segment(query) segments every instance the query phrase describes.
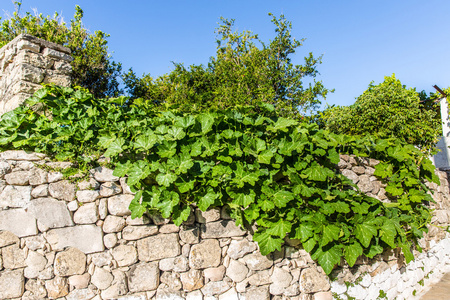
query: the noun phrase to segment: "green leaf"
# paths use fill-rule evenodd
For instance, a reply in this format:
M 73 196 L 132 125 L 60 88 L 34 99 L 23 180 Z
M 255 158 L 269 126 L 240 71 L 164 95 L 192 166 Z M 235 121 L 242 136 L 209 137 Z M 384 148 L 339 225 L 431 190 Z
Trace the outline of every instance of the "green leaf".
M 104 154 L 105 157 L 111 157 L 115 156 L 123 151 L 123 146 L 125 143 L 125 139 L 121 137 L 120 137 L 111 142 L 111 143 Z
M 314 248 L 317 243 L 316 239 L 313 237 L 307 240 L 308 241 L 302 242 L 303 249 L 304 248 L 307 252 L 311 252 Z
M 340 228 L 334 225 L 328 224 L 330 225 L 323 226 L 322 238 L 321 243 L 322 247 L 333 241 L 338 239 L 339 237 L 340 232 Z
M 315 181 L 326 181 L 328 176 L 328 172 L 326 171 L 329 169 L 326 169 L 315 162 L 310 166 L 310 167 L 302 171 L 302 175 L 303 173 L 305 175 L 307 179 Z
M 143 215 L 146 211 L 147 210 L 145 206 L 140 203 L 140 200 L 142 196 L 142 190 L 136 193 L 134 198 L 130 203 L 129 208 L 131 212 L 131 218 L 133 219 L 142 217 Z
M 290 232 L 292 227 L 292 223 L 288 221 L 282 220 L 284 219 L 279 219 L 277 223 L 272 224 L 272 227 L 266 230 L 266 232 L 274 236 L 277 236 L 284 239 L 286 236 L 286 234 Z
M 393 196 L 398 196 L 403 194 L 404 190 L 400 187 L 398 186 L 401 184 L 396 184 L 392 182 L 389 182 L 386 188 L 385 187 L 386 192 L 392 195 Z
M 185 193 L 189 191 L 194 189 L 194 186 L 196 181 L 194 180 L 189 180 L 191 181 L 183 182 L 185 181 L 180 182 L 176 182 L 175 185 L 177 186 L 180 193 Z
M 359 256 L 361 256 L 363 253 L 363 249 L 359 243 L 358 242 L 354 242 L 354 243 L 344 246 L 344 255 L 346 260 L 350 267 L 354 267 L 353 266 L 356 262 Z
M 219 193 L 215 193 L 212 188 L 209 188 L 206 194 L 202 197 L 200 199 L 198 202 L 198 208 L 202 211 L 206 211 L 210 206 L 214 205 L 216 199 L 220 198 L 222 195 Z
M 171 137 L 175 140 L 179 140 L 183 139 L 186 135 L 182 128 L 176 127 L 170 127 L 172 128 L 168 129 L 168 135 L 173 136 Z
M 324 251 L 322 247 L 322 252 L 318 259 L 318 262 L 323 269 L 326 274 L 330 274 L 333 269 L 335 265 L 339 264 L 341 259 L 342 253 L 341 249 L 337 246 L 334 246 L 332 247 L 325 251 Z
M 267 255 L 276 250 L 281 251 L 281 246 L 283 243 L 283 239 L 279 238 L 275 238 L 267 232 L 261 232 L 263 233 L 256 232 L 253 237 L 253 239 L 257 242 L 260 249 L 262 255 Z
M 267 130 L 274 132 L 278 131 L 279 130 L 283 130 L 291 126 L 296 125 L 299 123 L 295 120 L 281 117 L 275 122 L 275 124 L 267 126 Z
M 340 158 L 339 155 L 334 148 L 332 148 L 328 150 L 328 157 L 331 163 L 337 164 L 340 162 Z
M 128 172 L 128 171 L 132 165 L 131 163 L 132 162 L 128 160 L 125 164 L 120 163 L 120 162 L 116 164 L 115 168 L 113 172 L 113 175 L 119 177 L 124 177 Z
M 197 120 L 199 121 L 201 125 L 202 133 L 204 134 L 210 131 L 211 131 L 212 127 L 214 123 L 214 118 L 211 114 L 205 113 L 207 114 L 201 114 L 197 116 Z
M 128 175 L 127 184 L 131 186 L 133 186 L 137 183 L 142 179 L 144 179 L 149 176 L 150 172 L 150 170 L 148 162 L 140 160 L 136 162 L 130 167 L 128 171 Z
M 303 222 L 296 228 L 295 232 L 296 231 L 295 237 L 296 239 L 300 239 L 302 243 L 304 242 L 311 237 L 315 236 L 314 235 L 314 226 L 305 222 Z
M 177 142 L 175 141 L 170 141 L 164 140 L 162 144 L 161 144 L 157 147 L 158 149 L 157 154 L 162 158 L 169 158 L 176 154 L 176 150 Z
M 369 247 L 372 237 L 377 235 L 377 227 L 370 223 L 371 222 L 366 222 L 361 224 L 357 224 L 355 228 L 355 232 L 354 232 L 356 237 L 364 247 Z
M 138 149 L 146 151 L 152 148 L 158 140 L 157 136 L 155 134 L 151 133 L 149 134 L 142 134 L 137 137 L 134 143 L 134 149 Z
M 167 173 L 159 173 L 155 178 L 158 184 L 163 186 L 168 187 L 177 179 L 177 176 L 174 174 L 169 172 Z
M 294 199 L 294 194 L 288 191 L 284 190 L 280 190 L 273 194 L 273 199 L 274 203 L 277 207 L 282 208 L 286 206 L 288 202 Z
M 191 208 L 190 206 L 186 206 L 182 209 L 181 209 L 177 206 L 175 207 L 174 207 L 172 219 L 175 225 L 178 226 L 179 226 L 185 221 L 189 218 L 191 212 Z
M 265 150 L 260 153 L 259 153 L 258 157 L 258 161 L 259 163 L 270 164 L 271 162 L 271 160 L 274 154 L 273 153 L 271 150 Z

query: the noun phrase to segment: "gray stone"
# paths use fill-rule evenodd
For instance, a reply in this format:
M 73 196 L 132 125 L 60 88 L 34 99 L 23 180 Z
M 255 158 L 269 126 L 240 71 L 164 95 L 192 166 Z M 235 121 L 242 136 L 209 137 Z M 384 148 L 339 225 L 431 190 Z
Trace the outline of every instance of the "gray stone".
M 67 279 L 62 277 L 57 276 L 51 280 L 46 281 L 45 284 L 46 289 L 48 294 L 49 299 L 57 299 L 63 297 L 65 297 L 69 292 L 68 288 Z
M 114 195 L 119 194 L 122 192 L 122 188 L 121 188 L 120 184 L 113 182 L 104 182 L 100 187 L 100 192 L 99 192 L 101 197 L 109 197 Z
M 221 249 L 217 240 L 213 239 L 207 239 L 198 244 L 192 245 L 189 256 L 189 263 L 191 268 L 196 269 L 203 269 L 212 267 L 216 267 L 220 264 L 221 260 Z
M 266 286 L 252 286 L 247 289 L 245 295 L 245 299 L 251 299 L 266 300 L 270 300 L 269 286 L 265 285 Z
M 120 195 L 113 196 L 109 198 L 108 199 L 108 210 L 110 214 L 118 216 L 126 216 L 131 215 L 131 211 L 129 209 L 130 202 L 134 199 L 134 196 L 129 194 L 122 194 Z
M 221 294 L 225 292 L 230 289 L 231 286 L 230 286 L 228 282 L 224 281 L 209 281 L 201 290 L 204 296 L 209 296 Z
M 126 182 L 126 178 L 120 178 L 120 183 L 124 194 L 134 194 L 131 190 L 127 183 Z
M 69 248 L 68 250 L 60 252 L 56 255 L 54 265 L 54 269 L 55 275 L 59 276 L 63 276 L 80 275 L 84 273 L 86 268 L 86 255 L 78 249 L 74 248 Z
M 204 299 L 203 296 L 202 292 L 200 290 L 196 290 L 191 292 L 190 292 L 186 294 L 186 298 L 184 299 L 189 300 L 199 300 Z
M 101 295 L 102 299 L 112 299 L 117 298 L 120 296 L 127 294 L 128 290 L 127 281 L 125 274 L 122 271 L 118 270 L 113 270 L 112 272 L 114 277 L 113 282 L 112 282 L 110 287 L 101 292 Z
M 260 270 L 262 271 L 257 271 L 252 275 L 248 278 L 248 283 L 252 286 L 256 286 L 267 285 L 271 283 L 270 272 L 269 270 Z
M 93 202 L 100 197 L 99 192 L 100 191 L 94 190 L 80 190 L 76 192 L 76 196 L 78 201 L 84 203 Z
M 4 231 L 0 231 L 0 248 L 10 245 L 19 243 L 19 239 L 16 235 L 9 231 L 5 230 Z
M 289 287 L 293 278 L 291 274 L 287 271 L 281 268 L 276 267 L 273 272 L 271 278 L 270 293 L 273 295 L 280 295 L 284 293 L 285 288 Z
M 45 171 L 39 168 L 34 168 L 30 171 L 29 180 L 29 184 L 33 186 L 36 186 L 48 183 L 48 172 Z
M 7 173 L 11 172 L 11 166 L 8 162 L 4 160 L 0 160 L 0 176 L 7 174 Z
M 79 249 L 86 254 L 91 253 L 104 251 L 102 231 L 101 228 L 94 225 L 76 225 L 78 226 L 63 228 L 53 229 L 48 231 L 46 236 L 47 240 L 51 245 L 53 250 L 61 250 L 67 247 L 74 247 Z
M 39 185 L 33 188 L 31 192 L 31 195 L 33 198 L 46 197 L 49 195 L 48 190 L 48 184 L 42 184 L 44 185 Z
M 105 233 L 109 233 L 120 232 L 125 226 L 125 220 L 121 217 L 108 215 L 105 219 L 103 224 L 102 228 Z
M 72 226 L 73 222 L 65 202 L 59 201 L 55 199 L 51 198 L 39 198 L 31 201 L 29 207 L 28 211 L 36 218 L 38 222 L 38 226 L 41 231 L 45 231 L 51 228 L 58 228 L 68 226 Z
M 56 171 L 52 171 L 48 173 L 48 182 L 51 183 L 58 181 L 62 179 L 63 179 L 64 175 L 60 172 Z
M 146 237 L 154 235 L 158 233 L 158 226 L 155 226 L 146 225 L 142 226 L 129 226 L 125 227 L 122 231 L 122 238 L 126 240 L 137 240 Z
M 32 299 L 36 299 L 38 300 L 43 299 L 47 296 L 47 292 L 45 288 L 44 283 L 41 281 L 30 279 L 26 281 L 25 288 L 26 291 L 31 293 L 34 298 L 30 298 L 30 300 Z M 24 296 L 22 299 L 24 300 Z
M 108 215 L 107 204 L 107 200 L 105 199 L 100 199 L 98 204 L 98 208 L 99 214 L 100 219 L 104 220 L 107 216 Z
M 86 203 L 78 208 L 78 209 L 74 214 L 73 218 L 75 223 L 78 224 L 91 224 L 96 223 L 99 218 L 98 213 L 97 207 L 96 203 Z
M 195 212 L 196 219 L 198 223 L 207 223 L 216 221 L 220 219 L 220 209 L 216 208 L 211 208 L 204 212 L 199 209 L 196 209 Z
M 88 288 L 83 288 L 85 289 L 76 289 L 72 291 L 66 296 L 66 300 L 81 300 L 79 299 L 88 300 L 94 298 L 96 294 L 95 294 L 93 290 Z
M 358 175 L 366 174 L 365 173 L 366 170 L 365 167 L 361 166 L 353 166 L 352 169 L 352 171 Z
M 139 260 L 144 261 L 152 261 L 161 259 L 165 258 L 174 257 L 180 255 L 181 251 L 178 234 L 172 233 L 174 234 L 159 234 L 155 236 L 151 236 L 137 241 L 137 245 Z
M 166 225 L 162 225 L 159 229 L 159 232 L 162 233 L 166 234 L 171 233 L 175 233 L 179 232 L 179 227 L 174 224 L 164 224 Z
M 134 218 L 134 219 L 130 216 L 129 215 L 126 219 L 126 224 L 129 225 L 145 225 L 150 224 L 150 220 L 148 216 L 144 215 L 140 218 Z
M 232 259 L 229 264 L 226 271 L 226 275 L 231 278 L 234 282 L 240 282 L 246 278 L 249 270 L 248 269 L 245 265 L 237 261 Z
M 101 252 L 99 253 L 95 253 L 90 255 L 90 256 L 92 263 L 98 267 L 108 266 L 111 264 L 112 260 L 112 255 L 108 252 Z
M 47 259 L 41 254 L 38 253 L 34 251 L 29 251 L 25 263 L 27 267 L 24 270 L 24 276 L 27 278 L 37 278 L 39 274 L 45 267 L 47 263 Z
M 152 263 L 140 263 L 133 266 L 130 270 L 128 274 L 128 285 L 130 292 L 140 292 L 145 291 L 154 290 L 158 287 L 159 283 L 159 275 L 158 262 Z
M 6 230 L 11 232 L 20 237 L 28 236 L 32 235 L 36 235 L 38 232 L 36 224 L 36 220 L 31 213 L 27 212 L 23 209 L 12 209 L 0 211 L 0 230 Z
M 12 244 L 14 245 L 7 246 L 1 249 L 1 253 L 3 261 L 3 267 L 6 269 L 16 269 L 25 267 L 25 260 L 26 256 L 25 249 L 20 249 L 18 244 Z
M 303 270 L 301 274 L 299 284 L 300 282 L 300 291 L 307 293 L 314 293 L 328 291 L 330 288 L 328 277 L 323 273 L 318 272 L 315 268 L 311 267 L 312 268 L 307 268 Z
M 116 234 L 112 233 L 113 234 L 106 234 L 104 237 L 104 243 L 105 247 L 109 249 L 114 247 L 117 243 L 118 242 Z
M 269 268 L 273 265 L 273 261 L 271 255 L 267 256 L 263 256 L 260 252 L 256 252 L 256 253 L 249 254 L 245 256 L 241 259 L 247 266 L 250 270 L 264 270 Z
M 361 175 L 360 177 L 359 175 L 359 180 L 357 185 L 361 192 L 366 193 L 371 191 L 375 188 L 373 184 L 370 180 L 370 176 L 368 175 Z
M 16 185 L 21 186 L 28 185 L 29 181 L 29 178 L 31 174 L 29 171 L 17 171 L 5 175 L 5 177 L 4 177 L 6 181 L 9 185 Z
M 73 201 L 72 201 L 68 203 L 67 204 L 67 209 L 72 212 L 76 211 L 79 207 L 79 205 L 77 201 L 75 200 Z
M 221 266 L 213 268 L 210 268 L 204 269 L 204 276 L 211 281 L 219 281 L 223 280 L 224 275 L 226 270 L 225 267 L 226 266 L 221 265 Z
M 81 275 L 75 275 L 68 277 L 69 285 L 72 286 L 77 289 L 83 289 L 87 287 L 88 287 L 90 280 L 91 277 L 89 273 L 85 273 Z
M 135 247 L 131 245 L 120 245 L 114 248 L 113 247 L 112 254 L 113 258 L 115 259 L 120 267 L 127 266 L 131 265 L 137 262 L 137 255 Z
M 202 288 L 204 286 L 203 277 L 201 271 L 192 269 L 187 272 L 181 274 L 180 277 L 183 286 L 183 290 L 188 292 Z
M 219 300 L 239 300 L 240 298 L 235 288 L 233 287 L 227 291 L 219 296 Z
M 250 242 L 246 239 L 241 239 L 243 240 L 232 240 L 227 251 L 228 256 L 233 259 L 237 259 L 241 258 L 248 253 L 250 253 L 256 250 L 257 248 L 256 244 L 254 242 Z
M 54 182 L 50 183 L 48 188 L 50 195 L 54 198 L 68 202 L 69 202 L 75 199 L 76 187 L 75 185 L 71 183 L 67 180 L 61 180 L 63 181 Z
M 21 150 L 9 150 L 0 153 L 0 158 L 6 160 L 20 160 L 33 161 L 37 161 L 42 160 L 45 156 L 46 155 L 40 153 L 28 152 Z
M 31 200 L 31 194 L 32 186 L 17 186 L 7 185 L 0 194 L 0 208 L 4 208 L 3 209 L 12 207 L 15 208 L 26 208 Z
M 109 169 L 105 167 L 97 167 L 97 168 L 90 170 L 90 172 L 93 176 L 95 180 L 96 180 L 99 182 L 119 181 L 120 178 L 116 176 L 113 175 L 113 170 Z
M 90 180 L 85 180 L 78 183 L 78 186 L 79 190 L 98 190 L 100 187 L 100 183 L 95 180 L 96 179 L 90 178 L 88 179 Z
M 177 273 L 171 272 L 163 272 L 161 276 L 160 277 L 160 282 L 166 285 L 171 289 L 176 291 L 181 290 L 182 286 L 182 284 L 179 278 L 181 276 Z
M 195 244 L 199 243 L 200 238 L 200 234 L 199 229 L 197 226 L 189 226 L 183 225 L 180 227 L 179 234 L 180 238 L 184 243 L 189 244 Z
M 203 224 L 201 226 L 201 236 L 203 239 L 218 238 L 232 237 L 241 236 L 247 233 L 243 230 L 236 226 L 233 220 L 223 220 L 221 221 L 214 222 Z
M 9 299 L 21 297 L 24 292 L 24 281 L 23 270 L 14 270 L 12 271 L 6 271 L 0 272 L 0 299 Z
M 156 293 L 156 297 L 155 300 L 184 300 L 184 297 L 181 296 L 181 292 L 177 290 L 172 289 L 169 287 L 167 287 L 162 285 L 157 289 Z
M 111 286 L 111 284 L 113 280 L 113 275 L 108 271 L 103 268 L 99 267 L 97 267 L 94 272 L 91 278 L 91 283 L 95 285 L 98 289 L 102 290 L 106 289 Z
M 353 183 L 355 183 L 356 184 L 359 180 L 359 178 L 357 174 L 351 170 L 345 169 L 341 171 L 341 174 L 353 181 Z

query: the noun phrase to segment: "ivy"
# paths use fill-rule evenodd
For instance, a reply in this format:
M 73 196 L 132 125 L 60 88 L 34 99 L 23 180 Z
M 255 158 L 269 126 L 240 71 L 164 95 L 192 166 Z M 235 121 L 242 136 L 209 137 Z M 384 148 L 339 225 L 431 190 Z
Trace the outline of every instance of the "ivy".
M 0 121 L 0 150 L 19 149 L 45 153 L 59 160 L 69 159 L 85 169 L 92 167 L 100 156 L 107 156 L 116 176 L 128 176 L 127 182 L 136 195 L 130 206 L 133 217 L 139 217 L 146 213 L 159 213 L 165 218 L 170 218 L 178 225 L 187 220 L 195 206 L 204 211 L 211 207 L 227 205 L 237 224 L 246 227 L 256 224 L 257 228 L 254 237 L 264 255 L 281 248 L 286 238 L 297 239 L 328 275 L 343 257 L 352 267 L 360 255 L 371 258 L 387 249 L 400 247 L 408 261 L 412 259 L 411 248 L 427 229 L 431 216 L 426 204 L 432 199 L 425 184 L 426 180 L 439 183 L 431 162 L 416 148 L 393 139 L 362 138 L 336 134 L 319 129 L 317 125 L 279 117 L 270 105 L 255 106 L 195 113 L 172 109 L 162 111 L 155 109 L 151 102 L 138 99 L 132 101 L 126 98 L 99 100 L 83 90 L 48 86 L 27 100 L 28 104 L 4 115 Z M 349 179 L 338 173 L 336 166 L 341 153 L 381 160 L 374 173 L 386 184 L 391 203 L 384 203 L 364 194 Z

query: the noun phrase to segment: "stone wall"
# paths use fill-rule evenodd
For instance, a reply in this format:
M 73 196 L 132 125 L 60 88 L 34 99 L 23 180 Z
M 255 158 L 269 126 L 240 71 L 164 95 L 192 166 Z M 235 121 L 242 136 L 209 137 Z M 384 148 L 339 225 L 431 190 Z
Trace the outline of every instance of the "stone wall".
M 27 98 L 40 88 L 42 83 L 54 83 L 61 86 L 70 86 L 70 78 L 72 57 L 70 55 L 71 51 L 67 48 L 26 34 L 22 34 L 0 49 L 0 115 L 5 113 L 14 109 L 24 102 Z
M 212 209 L 203 213 L 197 210 L 180 228 L 155 214 L 132 220 L 128 206 L 133 196 L 124 179 L 113 176 L 111 170 L 101 167 L 91 170 L 88 178 L 76 183 L 63 178 L 62 170 L 71 164 L 50 162 L 43 155 L 18 151 L 7 151 L 0 154 L 0 299 L 194 299 L 245 299 L 249 300 L 288 299 L 308 300 L 347 299 L 351 296 L 357 299 L 375 299 L 381 295 L 387 295 L 388 299 L 412 299 L 426 289 L 432 281 L 440 278 L 450 264 L 450 238 L 443 229 L 433 226 L 421 243 L 425 250 L 415 261 L 405 265 L 401 255 L 390 251 L 371 260 L 359 260 L 353 269 L 343 264 L 334 270 L 330 280 L 304 250 L 295 248 L 296 242 L 289 239 L 281 251 L 267 257 L 262 256 L 250 233 L 235 226 L 223 209 Z M 376 160 L 363 161 L 343 155 L 338 167 L 364 190 L 383 199 L 383 185 L 372 176 Z M 448 225 L 448 211 L 449 199 L 447 173 L 439 172 L 442 184 L 439 188 L 435 186 L 436 211 L 433 223 L 444 227 Z

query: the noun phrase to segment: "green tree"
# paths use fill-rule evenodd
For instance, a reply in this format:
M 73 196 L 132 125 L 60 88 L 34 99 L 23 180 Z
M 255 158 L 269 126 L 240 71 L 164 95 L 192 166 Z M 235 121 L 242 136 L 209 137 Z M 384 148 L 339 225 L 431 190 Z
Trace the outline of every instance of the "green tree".
M 252 105 L 259 102 L 265 102 L 274 104 L 278 111 L 285 115 L 296 116 L 308 111 L 317 109 L 320 102 L 320 97 L 325 97 L 329 91 L 323 85 L 321 81 L 315 81 L 307 86 L 303 82 L 304 78 L 310 77 L 315 78 L 318 74 L 317 67 L 321 62 L 321 57 L 314 57 L 312 53 L 305 57 L 305 65 L 294 65 L 290 58 L 302 44 L 303 40 L 297 40 L 291 36 L 292 24 L 283 15 L 279 18 L 273 17 L 270 13 L 275 29 L 276 37 L 267 44 L 260 40 L 257 35 L 249 31 L 239 32 L 233 32 L 234 20 L 221 19 L 221 23 L 217 31 L 217 51 L 215 56 L 211 58 L 207 66 L 201 65 L 193 65 L 186 68 L 181 64 L 175 64 L 175 68 L 171 73 L 154 79 L 149 74 L 145 74 L 140 78 L 131 70 L 123 76 L 127 92 L 133 98 L 143 98 L 152 100 L 157 103 L 175 104 L 190 109 L 216 107 L 220 108 L 233 107 L 237 105 Z
M 15 2 L 16 6 L 16 10 L 11 17 L 1 21 L 0 26 L 0 48 L 22 33 L 26 33 L 53 42 L 66 46 L 72 51 L 72 85 L 85 87 L 91 91 L 96 97 L 115 96 L 121 93 L 118 80 L 121 72 L 121 64 L 114 62 L 108 52 L 107 40 L 106 39 L 109 35 L 101 31 L 96 31 L 92 34 L 82 25 L 83 11 L 77 4 L 74 17 L 70 22 L 69 27 L 56 12 L 53 17 L 40 14 L 33 14 L 26 12 L 24 16 L 20 14 L 21 2 Z
M 322 126 L 331 131 L 337 133 L 343 133 L 353 135 L 373 135 L 382 138 L 389 138 L 393 137 L 418 147 L 425 152 L 432 152 L 438 139 L 441 134 L 441 128 L 440 115 L 435 105 L 421 103 L 421 95 L 413 88 L 407 88 L 393 75 L 389 77 L 385 77 L 384 82 L 376 85 L 372 82 L 367 90 L 360 96 L 359 96 L 354 104 L 349 106 L 335 106 L 327 108 L 321 115 Z

